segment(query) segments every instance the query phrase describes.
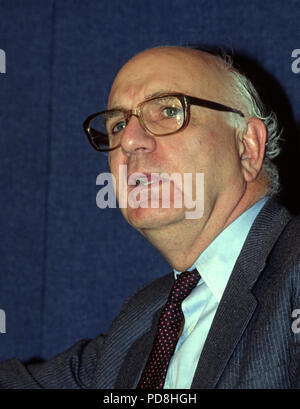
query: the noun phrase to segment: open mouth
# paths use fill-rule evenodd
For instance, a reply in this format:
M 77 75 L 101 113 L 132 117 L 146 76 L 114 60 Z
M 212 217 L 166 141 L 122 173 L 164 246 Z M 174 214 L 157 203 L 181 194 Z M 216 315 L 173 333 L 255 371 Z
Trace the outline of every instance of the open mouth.
M 139 185 L 146 186 L 152 184 L 154 181 L 155 180 L 150 178 L 150 181 L 147 177 L 143 176 L 145 177 L 138 177 L 136 180 L 136 184 L 134 185 L 139 186 Z
M 128 181 L 128 185 L 132 187 L 138 187 L 140 188 L 145 187 L 150 185 L 159 184 L 163 183 L 166 179 L 161 177 L 158 173 L 144 174 L 138 173 L 134 173 L 129 176 Z

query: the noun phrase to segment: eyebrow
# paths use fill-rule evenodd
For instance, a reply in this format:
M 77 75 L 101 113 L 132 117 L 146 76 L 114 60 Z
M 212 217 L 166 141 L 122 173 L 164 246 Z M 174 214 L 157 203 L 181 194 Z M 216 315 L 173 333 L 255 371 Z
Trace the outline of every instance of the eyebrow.
M 152 98 L 159 97 L 166 94 L 175 94 L 179 92 L 169 89 L 164 89 L 155 92 L 151 94 L 146 95 L 143 101 L 142 102 Z M 108 110 L 125 110 L 127 109 L 120 105 L 113 107 Z
M 166 90 L 161 90 L 154 93 L 150 94 L 145 97 L 145 100 L 152 98 L 161 96 L 167 94 L 175 94 L 179 92 L 177 91 L 172 90 L 170 89 L 168 90 L 164 89 Z

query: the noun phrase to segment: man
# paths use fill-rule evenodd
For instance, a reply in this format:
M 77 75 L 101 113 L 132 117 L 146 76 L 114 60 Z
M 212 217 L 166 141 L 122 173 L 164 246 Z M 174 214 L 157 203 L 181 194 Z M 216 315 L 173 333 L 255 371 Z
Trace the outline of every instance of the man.
M 295 311 L 300 307 L 299 218 L 295 218 L 271 197 L 278 189 L 278 173 L 271 161 L 278 153 L 278 135 L 274 115 L 265 116 L 262 105 L 252 85 L 225 60 L 206 52 L 178 47 L 161 47 L 142 52 L 125 64 L 114 81 L 108 103 L 108 111 L 90 116 L 84 125 L 90 141 L 96 149 L 109 151 L 109 165 L 116 182 L 116 193 L 125 219 L 154 245 L 174 268 L 174 273 L 151 282 L 129 299 L 105 336 L 79 342 L 69 350 L 46 363 L 24 366 L 14 358 L 0 365 L 0 385 L 5 388 L 272 388 L 300 388 L 300 336 L 295 320 Z M 195 200 L 198 174 L 204 175 L 203 206 L 195 216 L 184 200 L 176 201 L 186 197 Z M 178 305 L 167 299 L 174 282 L 174 274 L 178 293 L 186 292 Z M 170 189 L 170 206 L 163 206 L 162 191 L 165 185 Z M 105 119 L 105 130 L 93 124 L 100 117 Z M 180 277 L 193 277 L 192 287 L 187 290 L 188 284 Z M 193 174 L 191 183 L 183 183 L 187 174 Z M 129 205 L 133 196 L 140 206 Z M 155 205 L 150 201 L 150 191 L 155 195 Z M 124 188 L 124 173 L 119 172 L 126 168 L 126 182 Z

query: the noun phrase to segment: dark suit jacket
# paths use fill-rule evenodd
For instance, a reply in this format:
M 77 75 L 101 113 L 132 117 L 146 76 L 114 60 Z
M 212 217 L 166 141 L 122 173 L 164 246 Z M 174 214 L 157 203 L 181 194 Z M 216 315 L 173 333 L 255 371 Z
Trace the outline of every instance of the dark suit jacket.
M 300 308 L 300 217 L 293 218 L 291 214 L 274 200 L 270 199 L 256 218 L 237 261 L 217 311 L 200 357 L 191 388 L 300 388 L 300 333 L 292 330 L 292 311 Z M 150 352 L 161 307 L 164 305 L 173 282 L 173 274 L 169 274 L 146 285 L 128 300 L 106 336 L 101 335 L 94 339 L 80 341 L 67 351 L 47 362 L 26 367 L 15 358 L 0 364 L 0 387 L 5 388 L 135 388 Z

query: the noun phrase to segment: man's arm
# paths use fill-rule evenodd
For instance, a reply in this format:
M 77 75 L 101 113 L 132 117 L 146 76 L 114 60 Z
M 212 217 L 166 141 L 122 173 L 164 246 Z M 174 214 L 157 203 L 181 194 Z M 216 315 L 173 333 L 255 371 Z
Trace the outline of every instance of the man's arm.
M 94 378 L 96 365 L 101 349 L 104 340 L 104 336 L 100 335 L 92 340 L 83 340 L 75 344 L 71 348 L 48 361 L 41 363 L 25 365 L 15 358 L 0 363 L 0 389 L 39 389 L 43 388 L 50 389 L 87 389 L 93 387 Z

